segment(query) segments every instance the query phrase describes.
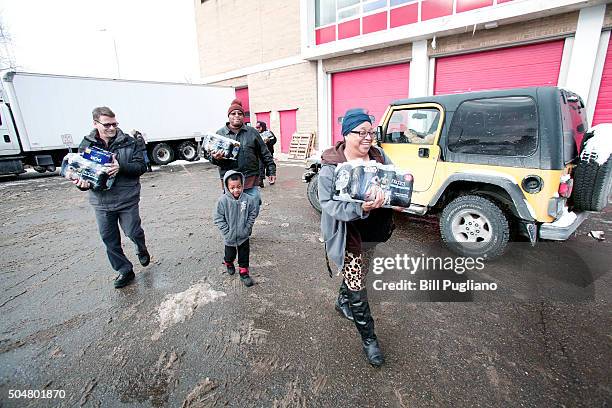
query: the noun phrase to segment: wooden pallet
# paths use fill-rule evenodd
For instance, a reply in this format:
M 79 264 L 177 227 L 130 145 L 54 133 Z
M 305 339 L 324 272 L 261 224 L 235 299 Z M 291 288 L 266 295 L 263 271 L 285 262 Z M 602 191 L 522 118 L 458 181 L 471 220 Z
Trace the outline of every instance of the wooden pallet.
M 295 159 L 299 159 L 303 160 L 310 156 L 311 151 L 314 147 L 315 141 L 315 133 L 299 133 L 295 132 L 292 137 L 289 148 L 289 157 Z

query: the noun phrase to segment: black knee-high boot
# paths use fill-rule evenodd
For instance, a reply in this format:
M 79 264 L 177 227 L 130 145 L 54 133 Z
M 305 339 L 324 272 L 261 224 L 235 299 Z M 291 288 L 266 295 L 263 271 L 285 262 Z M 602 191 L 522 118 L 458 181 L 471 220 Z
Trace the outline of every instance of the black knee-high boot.
M 335 304 L 335 308 L 341 316 L 349 320 L 353 321 L 354 319 L 351 310 L 349 306 L 348 291 L 349 290 L 344 280 L 343 280 L 341 285 L 339 291 L 338 297 Z
M 354 291 L 348 290 L 349 306 L 353 316 L 355 324 L 362 338 L 363 349 L 370 364 L 377 367 L 383 364 L 384 358 L 376 337 L 374 329 L 374 322 L 371 313 L 367 297 L 367 291 L 365 288 L 360 291 Z

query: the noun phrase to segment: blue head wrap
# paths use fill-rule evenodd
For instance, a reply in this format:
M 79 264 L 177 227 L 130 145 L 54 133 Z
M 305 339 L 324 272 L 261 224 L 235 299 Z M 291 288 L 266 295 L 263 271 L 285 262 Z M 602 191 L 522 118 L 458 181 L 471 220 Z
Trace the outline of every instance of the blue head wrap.
M 364 122 L 369 122 L 371 125 L 372 123 L 371 117 L 361 108 L 353 108 L 355 109 L 350 109 L 346 112 L 342 122 L 342 135 L 345 136 L 356 127 Z

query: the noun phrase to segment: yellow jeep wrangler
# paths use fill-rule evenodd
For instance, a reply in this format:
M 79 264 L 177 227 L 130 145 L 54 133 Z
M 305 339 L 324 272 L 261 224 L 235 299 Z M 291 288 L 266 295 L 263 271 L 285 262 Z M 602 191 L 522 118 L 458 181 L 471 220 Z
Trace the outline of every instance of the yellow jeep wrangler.
M 587 132 L 586 108 L 578 95 L 556 87 L 535 87 L 531 88 L 466 93 L 399 100 L 391 104 L 380 121 L 378 142 L 397 167 L 409 170 L 415 176 L 411 207 L 406 212 L 417 214 L 439 213 L 441 237 L 450 249 L 462 255 L 495 257 L 502 254 L 513 231 L 528 237 L 533 244 L 538 240 L 566 240 L 585 219 L 585 210 L 599 211 L 607 205 L 612 179 L 612 162 L 609 158 L 578 154 L 595 134 Z
M 422 215 L 435 214 L 439 215 L 441 238 L 452 251 L 467 256 L 486 256 L 490 259 L 501 255 L 513 234 L 527 236 L 533 245 L 539 240 L 567 240 L 586 217 L 585 211 L 600 211 L 607 205 L 612 183 L 612 124 L 601 124 L 588 131 L 585 106 L 579 95 L 556 87 L 535 87 L 497 91 L 486 91 L 399 100 L 389 105 L 378 127 L 378 143 L 398 167 L 409 170 L 414 176 L 412 203 L 406 212 Z M 319 163 L 315 161 L 308 166 L 302 180 L 308 183 L 307 196 L 312 206 L 320 212 L 316 186 Z

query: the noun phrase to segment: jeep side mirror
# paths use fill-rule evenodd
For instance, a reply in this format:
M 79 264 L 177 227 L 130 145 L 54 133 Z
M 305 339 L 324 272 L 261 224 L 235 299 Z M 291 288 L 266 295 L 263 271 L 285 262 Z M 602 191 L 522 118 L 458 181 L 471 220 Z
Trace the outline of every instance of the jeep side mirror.
M 379 145 L 383 142 L 383 136 L 382 138 L 383 131 L 383 127 L 378 125 L 376 135 L 376 140 Z

